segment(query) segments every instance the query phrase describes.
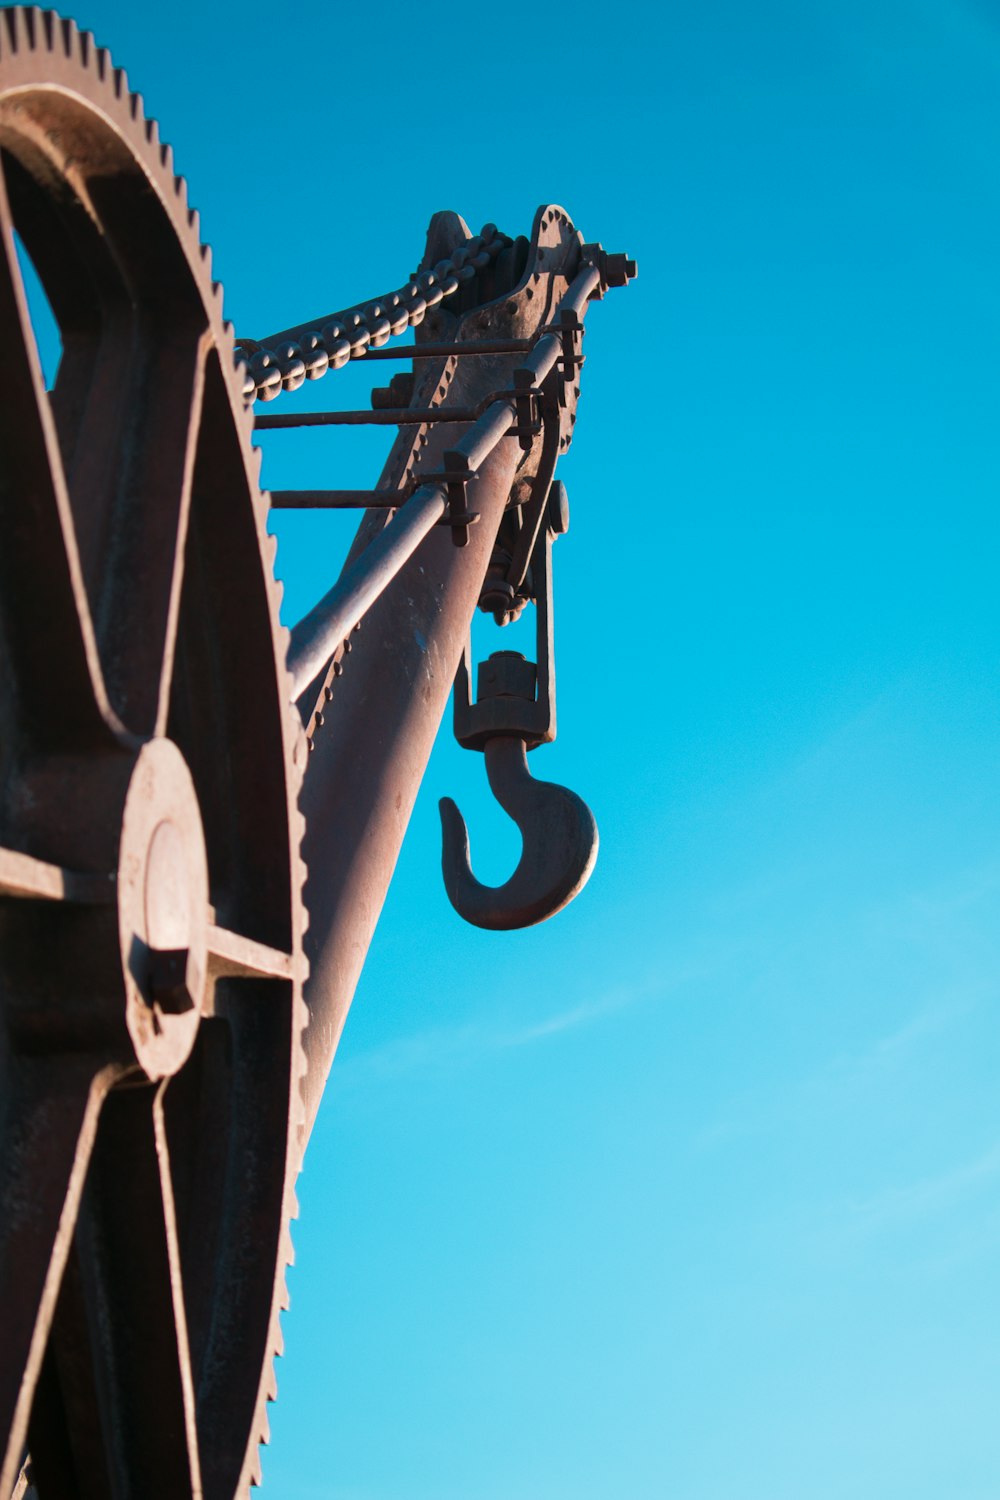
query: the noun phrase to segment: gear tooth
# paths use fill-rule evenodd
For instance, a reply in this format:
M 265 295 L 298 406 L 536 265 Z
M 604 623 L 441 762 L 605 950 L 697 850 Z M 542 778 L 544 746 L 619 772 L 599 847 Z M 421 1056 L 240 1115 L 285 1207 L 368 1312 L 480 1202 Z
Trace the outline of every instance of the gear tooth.
M 195 275 L 208 311 L 212 335 L 221 360 L 245 460 L 265 579 L 275 560 L 277 541 L 265 531 L 269 498 L 258 493 L 262 455 L 253 443 L 253 410 L 244 406 L 245 364 L 233 357 L 234 328 L 222 320 L 222 286 L 211 280 L 211 248 L 197 243 L 200 231 L 199 215 L 187 209 L 187 186 L 181 177 L 174 178 L 175 200 L 169 201 L 169 183 L 174 161 L 169 147 L 160 143 L 160 124 L 147 119 L 141 97 L 131 94 L 126 71 L 115 67 L 109 51 L 97 47 L 92 34 L 53 13 L 4 6 L 0 0 L 0 55 L 24 50 L 42 36 L 71 63 L 91 71 L 88 86 L 98 77 L 104 89 L 103 105 L 130 147 L 165 192 L 173 224 L 179 228 L 182 249 Z M 268 1441 L 270 1433 L 264 1405 L 278 1396 L 273 1360 L 285 1351 L 279 1311 L 290 1306 L 285 1269 L 295 1261 L 288 1220 L 300 1212 L 293 1185 L 304 1147 L 307 1110 L 304 1092 L 308 1062 L 303 1041 L 309 1017 L 301 992 L 308 966 L 301 951 L 301 934 L 309 925 L 302 899 L 306 870 L 300 853 L 306 825 L 297 805 L 308 744 L 295 704 L 281 703 L 290 846 L 293 947 L 297 968 L 290 1001 L 291 1053 L 287 1079 L 288 1116 L 283 1201 L 284 1217 L 273 1284 L 267 1284 L 271 1300 L 269 1357 L 259 1375 L 250 1450 L 245 1453 L 238 1493 L 246 1500 L 246 1488 L 262 1484 L 261 1460 L 253 1440 Z M 277 618 L 283 585 L 270 577 L 267 603 L 275 649 L 275 665 L 284 698 L 288 698 L 289 680 L 284 673 L 288 633 Z M 191 234 L 185 234 L 183 207 Z
M 261 1425 L 260 1444 L 264 1445 L 268 1445 L 270 1441 L 270 1421 L 266 1409 L 262 1414 Z
M 13 54 L 17 52 L 19 43 L 19 26 L 18 22 L 19 12 L 15 9 L 9 8 L 2 11 L 3 20 L 7 30 L 9 51 Z

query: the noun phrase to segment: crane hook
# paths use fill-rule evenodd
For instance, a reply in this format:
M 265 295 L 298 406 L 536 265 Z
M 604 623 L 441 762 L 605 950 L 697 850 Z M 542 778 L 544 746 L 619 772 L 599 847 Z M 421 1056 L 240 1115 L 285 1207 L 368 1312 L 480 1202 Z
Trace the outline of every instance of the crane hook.
M 534 779 L 528 768 L 525 739 L 503 734 L 486 740 L 484 751 L 488 778 L 493 794 L 521 831 L 524 848 L 513 875 L 499 887 L 484 886 L 471 872 L 468 826 L 452 798 L 440 799 L 443 840 L 442 867 L 447 894 L 456 911 L 471 924 L 491 930 L 510 930 L 537 924 L 555 914 L 572 900 L 589 878 L 597 856 L 598 830 L 591 811 L 579 796 L 559 784 Z

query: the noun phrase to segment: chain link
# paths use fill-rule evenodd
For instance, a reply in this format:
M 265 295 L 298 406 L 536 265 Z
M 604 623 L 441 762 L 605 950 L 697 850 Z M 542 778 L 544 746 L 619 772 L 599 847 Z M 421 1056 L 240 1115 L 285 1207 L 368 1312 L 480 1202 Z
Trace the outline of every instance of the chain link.
M 236 360 L 244 363 L 243 395 L 248 404 L 257 399 L 265 402 L 347 364 L 352 359 L 363 357 L 369 348 L 380 348 L 391 337 L 419 324 L 427 312 L 490 264 L 512 241 L 492 224 L 486 224 L 478 235 L 463 243 L 431 269 L 416 273 L 402 288 L 377 299 L 332 315 L 317 328 L 305 326 L 273 346 L 236 339 Z

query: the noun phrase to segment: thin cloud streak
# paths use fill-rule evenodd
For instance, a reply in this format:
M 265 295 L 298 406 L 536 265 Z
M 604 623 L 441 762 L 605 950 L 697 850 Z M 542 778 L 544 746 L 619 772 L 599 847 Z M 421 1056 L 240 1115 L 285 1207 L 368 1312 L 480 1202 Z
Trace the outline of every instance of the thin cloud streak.
M 912 1225 L 915 1221 L 933 1217 L 947 1210 L 949 1217 L 958 1204 L 1000 1175 L 1000 1141 L 996 1141 L 980 1154 L 939 1174 L 900 1186 L 892 1186 L 865 1199 L 848 1201 L 831 1209 L 829 1217 L 837 1219 L 841 1241 L 852 1243 Z
M 929 1046 L 980 1009 L 984 1002 L 996 999 L 996 985 L 986 983 L 975 987 L 955 987 L 949 995 L 936 997 L 896 1027 L 855 1052 L 835 1054 L 820 1068 L 800 1078 L 788 1080 L 784 1087 L 755 1090 L 742 1098 L 732 1112 L 707 1126 L 698 1136 L 695 1144 L 704 1149 L 720 1148 L 762 1133 L 798 1128 L 839 1113 L 864 1093 L 884 1088 L 889 1077 L 928 1066 Z
M 412 1036 L 395 1039 L 369 1051 L 351 1056 L 337 1064 L 336 1088 L 373 1079 L 394 1079 L 407 1074 L 452 1072 L 470 1067 L 489 1057 L 536 1044 L 592 1026 L 656 996 L 661 996 L 684 981 L 676 976 L 669 981 L 658 979 L 634 985 L 618 987 L 595 998 L 528 1024 L 505 1026 L 477 1020 L 458 1026 L 436 1027 Z

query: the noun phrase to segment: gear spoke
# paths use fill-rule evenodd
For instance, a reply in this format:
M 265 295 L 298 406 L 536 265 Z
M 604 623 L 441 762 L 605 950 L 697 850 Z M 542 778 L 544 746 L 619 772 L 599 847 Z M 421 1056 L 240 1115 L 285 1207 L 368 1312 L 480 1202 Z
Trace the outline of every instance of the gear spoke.
M 208 931 L 209 975 L 214 978 L 233 977 L 292 979 L 296 973 L 296 961 L 293 955 L 213 924 Z
M 4 1358 L 0 1366 L 0 1425 L 10 1434 L 0 1474 L 0 1495 L 8 1494 L 16 1481 L 21 1462 L 31 1401 L 44 1353 L 103 1100 L 113 1076 L 110 1069 L 98 1074 L 86 1056 L 54 1059 L 42 1057 L 20 1058 L 10 1055 L 2 1082 L 3 1124 L 0 1139 L 0 1325 L 3 1329 Z
M 291 988 L 287 981 L 257 979 L 258 993 L 246 999 L 247 982 L 225 978 L 217 984 L 216 1017 L 203 1022 L 192 1063 L 170 1084 L 163 1098 L 171 1151 L 177 1166 L 175 1178 L 182 1263 L 196 1385 L 204 1487 L 207 1500 L 226 1500 L 243 1493 L 257 1465 L 256 1442 L 266 1437 L 265 1400 L 274 1393 L 269 1361 L 277 1334 L 277 1313 L 283 1301 L 283 1278 L 274 1271 L 289 1255 L 286 1222 L 288 1207 L 284 1174 L 259 1171 L 261 1161 L 282 1161 L 297 1150 L 297 1134 L 287 1103 L 267 1087 L 267 1077 L 290 1075 L 294 1040 L 283 998 Z
M 201 1492 L 193 1387 L 183 1297 L 169 1153 L 162 1118 L 159 1089 L 140 1087 L 113 1092 L 105 1104 L 79 1218 L 77 1246 L 80 1268 L 79 1291 L 86 1306 L 90 1361 L 60 1357 L 62 1343 L 81 1319 L 61 1316 L 53 1326 L 52 1355 L 61 1380 L 64 1415 L 74 1451 L 83 1451 L 89 1434 L 73 1435 L 74 1417 L 99 1408 L 112 1492 L 159 1500 L 200 1500 Z
M 110 872 L 107 876 L 94 875 L 73 871 L 8 848 L 0 847 L 0 897 L 54 901 L 74 901 L 99 904 L 111 901 L 115 894 L 115 877 Z
M 46 743 L 70 733 L 106 739 L 106 726 L 117 727 L 108 705 L 80 563 L 56 427 L 42 377 L 14 242 L 13 225 L 4 172 L 0 164 L 0 342 L 5 351 L 4 400 L 0 405 L 0 526 L 5 540 L 0 555 L 0 599 L 18 601 L 18 611 L 3 610 L 2 627 L 22 709 L 36 737 Z M 52 683 L 60 683 L 60 715 L 52 713 Z
M 99 615 L 99 644 L 108 675 L 110 696 L 129 727 L 142 735 L 165 733 L 172 679 L 194 463 L 200 425 L 205 368 L 204 340 L 196 332 L 186 328 L 173 340 L 159 339 L 150 351 L 141 390 L 136 393 L 135 414 L 129 437 L 129 452 L 119 464 L 120 486 L 117 502 L 123 522 L 116 529 L 121 541 L 104 576 L 103 593 L 110 602 Z

